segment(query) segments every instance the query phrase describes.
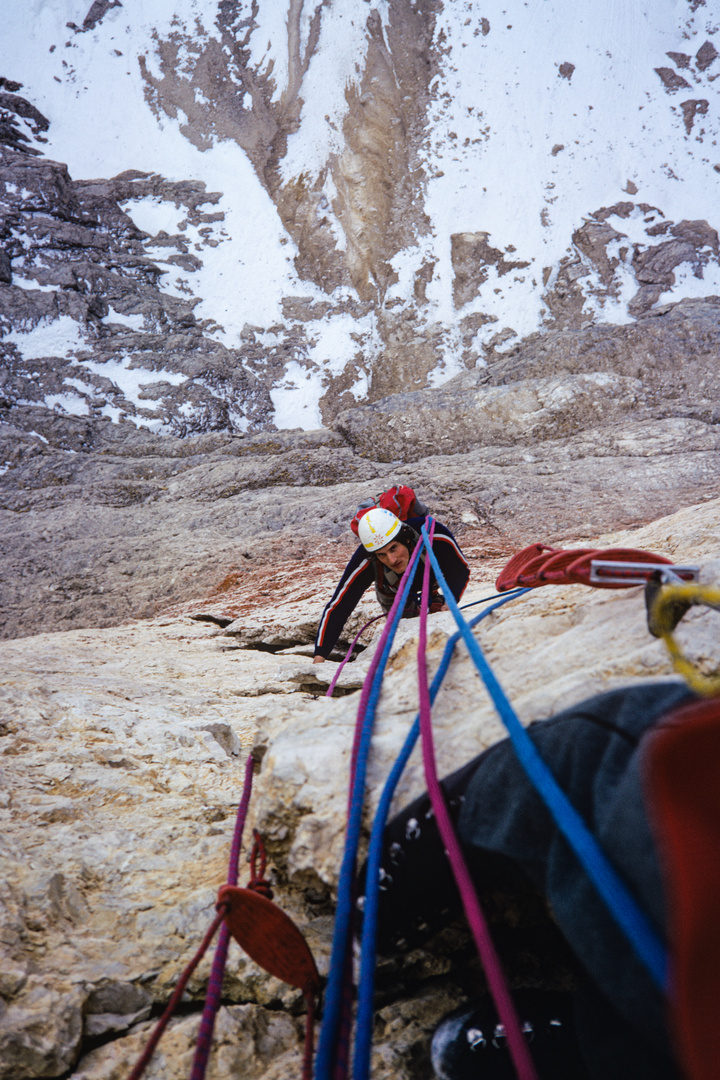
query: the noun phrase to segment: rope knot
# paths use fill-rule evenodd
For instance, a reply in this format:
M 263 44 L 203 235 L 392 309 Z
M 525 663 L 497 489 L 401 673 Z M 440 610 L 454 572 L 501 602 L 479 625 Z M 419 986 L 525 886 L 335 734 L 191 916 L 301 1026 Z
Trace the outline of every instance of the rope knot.
M 273 892 L 269 881 L 260 879 L 256 881 L 248 883 L 247 887 L 252 889 L 269 900 L 273 900 Z
M 267 863 L 267 859 L 264 841 L 257 830 L 253 830 L 254 842 L 250 857 L 251 869 L 251 877 L 246 887 L 255 891 L 269 900 L 273 900 L 273 892 L 269 881 L 264 878 Z M 258 870 L 258 858 L 261 862 Z

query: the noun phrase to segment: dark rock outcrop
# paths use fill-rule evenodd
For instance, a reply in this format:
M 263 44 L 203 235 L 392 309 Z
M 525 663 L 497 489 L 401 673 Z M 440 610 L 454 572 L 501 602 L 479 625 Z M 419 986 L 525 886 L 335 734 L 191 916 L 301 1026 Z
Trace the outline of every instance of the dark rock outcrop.
M 720 334 L 720 297 L 701 300 L 685 300 L 635 324 L 623 326 L 596 326 L 577 331 L 556 331 L 530 337 L 485 369 L 464 373 L 438 389 L 399 394 L 338 415 L 335 426 L 359 453 L 382 460 L 415 460 L 434 453 L 454 454 L 481 445 L 530 445 L 537 440 L 563 438 L 604 423 L 616 423 L 623 414 L 635 421 L 671 417 L 689 417 L 714 426 L 718 421 Z M 665 272 L 655 264 L 654 274 Z

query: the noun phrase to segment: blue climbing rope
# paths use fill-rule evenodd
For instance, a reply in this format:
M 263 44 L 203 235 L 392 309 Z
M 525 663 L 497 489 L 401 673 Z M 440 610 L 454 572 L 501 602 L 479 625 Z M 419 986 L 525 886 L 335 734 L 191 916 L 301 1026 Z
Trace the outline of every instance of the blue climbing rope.
M 668 987 L 668 963 L 667 950 L 649 920 L 609 861 L 583 819 L 565 795 L 514 711 L 446 583 L 428 536 L 426 523 L 422 528 L 422 538 L 438 583 L 475 665 L 489 693 L 494 706 L 506 728 L 521 765 L 546 805 L 552 816 L 611 913 L 655 983 L 662 991 Z
M 465 610 L 471 607 L 479 605 L 501 597 L 508 597 L 513 598 L 530 590 L 523 588 L 516 588 L 512 590 L 507 590 L 501 593 L 495 593 L 487 597 L 461 605 L 460 610 Z M 471 626 L 476 625 L 472 621 Z
M 404 610 L 422 547 L 417 543 L 405 572 L 378 646 L 381 651 L 368 696 L 363 693 L 358 710 L 358 724 L 361 728 L 349 806 L 345 846 L 338 884 L 338 894 L 327 988 L 325 993 L 323 1018 L 316 1056 L 315 1080 L 336 1080 L 335 1061 L 342 1016 L 348 952 L 351 941 L 354 899 L 355 872 L 363 809 L 367 760 L 370 747 L 374 718 L 385 669 L 398 623 Z
M 366 885 L 361 946 L 361 962 L 358 992 L 355 1047 L 353 1062 L 353 1080 L 365 1080 L 369 1076 L 373 1018 L 380 875 L 384 829 L 395 790 L 419 737 L 420 728 L 418 712 L 411 727 L 398 757 L 388 777 L 379 802 L 372 829 L 366 867 Z M 455 648 L 461 637 L 459 630 L 449 639 L 430 687 L 430 699 L 433 704 L 445 677 Z M 474 618 L 470 624 L 472 628 L 493 611 L 531 590 L 523 589 L 504 594 L 500 600 Z

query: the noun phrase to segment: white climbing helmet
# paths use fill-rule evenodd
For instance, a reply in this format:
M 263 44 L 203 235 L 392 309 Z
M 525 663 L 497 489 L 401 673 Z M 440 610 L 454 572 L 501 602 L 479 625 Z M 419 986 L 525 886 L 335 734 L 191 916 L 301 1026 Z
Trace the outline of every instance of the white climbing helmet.
M 358 536 L 365 549 L 370 552 L 375 552 L 391 542 L 395 538 L 402 528 L 402 523 L 391 511 L 375 506 L 362 516 L 358 523 Z

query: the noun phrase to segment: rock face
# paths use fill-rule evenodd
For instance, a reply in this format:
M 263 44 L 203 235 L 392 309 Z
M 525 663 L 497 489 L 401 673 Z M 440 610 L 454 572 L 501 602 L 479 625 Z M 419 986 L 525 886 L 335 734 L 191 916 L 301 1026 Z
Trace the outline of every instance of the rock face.
M 1 389 L 5 408 L 31 403 L 95 420 L 106 417 L 182 436 L 215 430 L 239 433 L 266 428 L 276 415 L 270 390 L 282 384 L 290 364 L 310 380 L 315 346 L 332 322 L 342 336 L 352 327 L 350 348 L 340 365 L 331 355 L 323 368 L 320 416 L 328 427 L 339 410 L 355 407 L 357 400 L 423 389 L 449 348 L 455 355 L 454 364 L 483 380 L 488 373 L 482 365 L 508 362 L 507 333 L 500 333 L 479 353 L 475 335 L 489 320 L 477 312 L 463 316 L 457 329 L 428 322 L 417 305 L 377 305 L 362 297 L 318 304 L 306 296 L 285 299 L 283 322 L 263 332 L 247 325 L 236 348 L 218 342 L 212 321 L 197 319 L 180 276 L 203 265 L 189 238 L 199 232 L 208 243 L 222 232 L 223 213 L 213 210 L 221 194 L 206 191 L 203 182 L 173 182 L 131 170 L 111 180 L 75 181 L 64 166 L 10 147 L 0 149 L 3 266 L 0 270 L 0 347 L 5 362 Z M 657 308 L 658 297 L 672 289 L 675 268 L 686 262 L 701 277 L 708 260 L 718 260 L 718 234 L 705 222 L 664 223 L 669 239 L 650 247 L 629 245 L 622 263 L 606 252 L 624 238 L 607 224 L 589 222 L 572 238 L 576 255 L 565 258 L 545 299 L 548 333 L 532 336 L 509 354 L 527 354 L 537 340 L 562 363 L 563 332 L 573 331 L 570 355 L 595 353 L 594 369 L 614 371 L 613 354 L 625 354 L 624 366 L 634 367 L 636 350 L 668 334 L 667 307 Z M 498 274 L 523 266 L 488 245 L 487 234 L 452 236 L 458 307 L 470 299 L 492 267 Z M 590 274 L 608 299 L 619 295 L 628 272 L 635 276 L 638 290 L 630 305 L 633 316 L 652 315 L 663 329 L 638 325 L 591 327 L 581 283 Z M 174 208 L 183 230 L 148 236 L 123 209 L 143 199 Z M 707 337 L 708 313 L 684 300 L 680 306 L 687 336 Z M 613 210 L 619 220 L 637 210 L 631 202 L 597 215 L 603 223 Z
M 216 434 L 184 440 L 156 436 L 130 426 L 62 417 L 30 408 L 19 410 L 25 429 L 7 425 L 2 445 L 12 465 L 0 479 L 3 604 L 0 620 L 4 637 L 72 627 L 112 625 L 132 617 L 151 615 L 169 605 L 212 593 L 221 607 L 229 582 L 243 589 L 239 613 L 246 617 L 272 588 L 273 576 L 298 586 L 298 597 L 314 595 L 319 612 L 355 545 L 347 523 L 360 501 L 398 482 L 411 483 L 436 515 L 451 526 L 472 558 L 505 555 L 531 541 L 560 542 L 643 521 L 720 492 L 717 426 L 697 418 L 636 418 L 604 394 L 624 386 L 641 396 L 637 378 L 588 376 L 560 382 L 545 378 L 517 381 L 517 392 L 505 387 L 433 391 L 404 413 L 391 411 L 392 401 L 370 413 L 368 425 L 360 413 L 340 421 L 360 453 L 333 432 L 287 432 L 243 438 Z M 489 395 L 505 402 L 507 426 L 540 419 L 546 438 L 506 444 L 507 433 L 485 412 L 488 425 L 481 430 L 472 403 Z M 578 386 L 591 426 L 578 432 L 570 392 Z M 475 445 L 488 440 L 492 431 L 501 445 Z M 608 411 L 615 422 L 594 426 Z M 308 624 L 302 640 L 312 639 L 315 626 Z M 373 451 L 381 461 L 364 458 L 362 450 Z M 540 390 L 548 405 L 538 409 Z
M 193 45 L 181 25 L 157 42 L 156 68 L 144 59 L 144 77 L 155 114 L 188 118 L 182 132 L 199 148 L 224 138 L 242 146 L 291 239 L 302 292 L 282 297 L 282 319 L 271 326 L 246 325 L 232 346 L 221 341 L 217 324 L 196 314 L 200 300 L 190 286 L 205 258 L 228 238 L 223 194 L 198 180 L 174 180 L 130 168 L 111 179 L 80 179 L 42 153 L 53 124 L 32 102 L 30 89 L 4 77 L 0 86 L 0 541 L 3 557 L 2 635 L 112 623 L 206 594 L 233 574 L 245 577 L 247 603 L 252 601 L 258 557 L 289 573 L 326 550 L 328 574 L 337 575 L 351 548 L 344 526 L 359 501 L 396 481 L 411 482 L 472 550 L 506 553 L 538 536 L 559 539 L 637 523 L 717 493 L 717 296 L 660 304 L 683 279 L 710 280 L 718 260 L 717 232 L 705 219 L 669 217 L 637 195 L 587 212 L 559 262 L 542 270 L 542 331 L 519 337 L 487 307 L 487 286 L 534 273 L 522 253 L 484 229 L 451 228 L 446 237 L 452 272 L 452 315 L 440 315 L 435 294 L 444 242 L 427 216 L 429 185 L 440 168 L 428 147 L 426 126 L 448 76 L 440 34 L 452 34 L 440 4 L 395 4 L 388 23 L 368 9 L 355 27 L 361 77 L 346 99 L 338 145 L 316 176 L 292 172 L 307 120 L 301 108 L 316 51 L 331 31 L 321 12 L 299 32 L 297 4 L 289 23 L 288 81 L 260 63 L 253 45 L 263 29 L 260 8 L 243 24 L 237 3 L 223 3 Z M 707 95 L 716 52 L 707 40 L 691 55 L 670 57 Z M 93 5 L 65 48 L 80 48 L 124 11 L 105 3 Z M 500 47 L 485 14 L 472 27 L 472 49 Z M 149 234 L 132 220 L 147 205 L 167 226 Z M 273 432 L 273 423 L 317 428 L 312 432 Z M 564 162 L 565 144 L 554 143 L 550 158 Z M 401 274 L 400 252 L 415 252 Z
M 172 266 L 188 269 L 197 261 L 183 235 L 155 237 L 169 257 L 163 269 L 147 255 L 143 242 L 149 239 L 121 209 L 121 203 L 151 197 L 182 209 L 186 228 L 212 230 L 220 216 L 212 212 L 219 195 L 206 192 L 203 182 L 172 183 L 132 171 L 111 181 L 73 182 L 64 165 L 5 149 L 0 160 L 0 177 L 5 189 L 4 250 L 14 270 L 2 287 L 0 310 L 7 366 L 2 388 L 7 409 L 19 402 L 60 404 L 65 411 L 94 418 L 130 419 L 150 428 L 166 424 L 182 436 L 193 430 L 236 429 L 229 413 L 231 401 L 247 401 L 246 423 L 263 424 L 273 412 L 267 391 L 239 364 L 237 356 L 210 338 L 193 314 L 193 303 L 162 289 L 162 278 Z M 73 355 L 61 356 L 74 343 Z
M 385 460 L 412 460 L 436 453 L 461 453 L 479 445 L 514 445 L 520 442 L 566 439 L 584 430 L 620 422 L 683 417 L 696 419 L 709 426 L 715 423 L 720 338 L 718 331 L 719 297 L 702 300 L 686 300 L 630 327 L 598 326 L 580 333 L 566 331 L 535 335 L 484 370 L 459 375 L 438 389 L 396 394 L 366 406 L 340 413 L 334 425 L 359 453 Z
M 314 597 L 291 604 L 295 620 L 256 596 L 252 614 L 256 630 L 248 638 L 177 614 L 115 628 L 44 634 L 3 643 L 0 810 L 2 875 L 0 915 L 0 1077 L 9 1080 L 70 1075 L 75 1080 L 126 1077 L 149 1035 L 148 1011 L 164 1003 L 212 917 L 215 892 L 224 879 L 245 757 L 253 746 L 260 760 L 248 824 L 261 830 L 267 842 L 277 899 L 304 930 L 323 973 L 327 971 L 334 894 L 343 842 L 347 772 L 359 687 L 373 650 L 364 653 L 340 676 L 344 697 L 320 698 L 336 665 L 312 666 L 309 647 L 291 646 L 274 654 L 256 647 L 284 635 L 303 635 L 317 608 Z M 672 674 L 663 646 L 647 634 L 641 590 L 598 592 L 574 586 L 542 589 L 493 615 L 480 632 L 483 648 L 524 722 L 547 715 L 596 691 Z M 411 1080 L 427 1075 L 427 1040 L 436 1023 L 481 977 L 452 943 L 440 941 L 382 968 L 373 1076 Z M 232 945 L 210 1075 L 222 1080 L 238 1074 L 270 1078 L 297 1074 L 301 1056 L 300 994 L 266 975 Z M 503 735 L 464 650 L 459 650 L 433 709 L 440 771 L 447 772 Z M 415 622 L 403 622 L 395 643 L 380 703 L 369 772 L 369 814 L 416 708 Z M 700 561 L 705 580 L 717 581 L 720 501 L 687 509 L 636 532 L 605 537 L 603 542 L 641 545 L 681 561 Z M 157 1079 L 187 1076 L 210 962 L 207 957 L 190 980 L 186 1014 L 173 1022 L 147 1075 Z M 699 609 L 678 632 L 684 649 L 708 671 L 720 665 L 713 613 Z M 450 630 L 450 615 L 440 614 L 430 620 L 430 666 L 434 668 Z M 422 765 L 414 755 L 399 791 L 398 803 L 423 789 Z M 493 573 L 476 566 L 467 600 L 491 593 Z M 224 598 L 228 607 L 244 602 L 241 586 L 230 584 Z

